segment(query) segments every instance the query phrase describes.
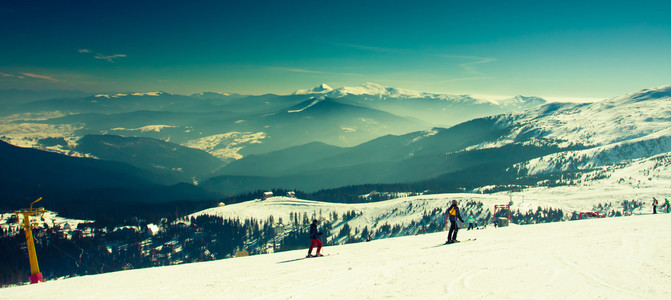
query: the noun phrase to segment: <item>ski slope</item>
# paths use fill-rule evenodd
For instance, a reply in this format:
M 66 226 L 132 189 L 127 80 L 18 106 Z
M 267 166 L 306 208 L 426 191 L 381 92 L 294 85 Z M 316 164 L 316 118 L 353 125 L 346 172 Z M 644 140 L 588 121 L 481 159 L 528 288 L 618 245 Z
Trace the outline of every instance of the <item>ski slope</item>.
M 347 297 L 353 299 L 408 298 L 417 299 L 445 299 L 457 297 L 464 299 L 502 298 L 507 299 L 577 298 L 586 299 L 667 299 L 671 291 L 671 255 L 668 250 L 671 246 L 671 214 L 658 214 L 495 228 L 459 232 L 459 239 L 477 238 L 476 241 L 438 247 L 445 240 L 446 232 L 424 235 L 400 237 L 346 245 L 325 247 L 323 252 L 332 255 L 321 258 L 301 259 L 307 251 L 301 250 L 166 267 L 141 269 L 73 278 L 31 285 L 0 289 L 0 299 L 24 298 L 77 299 L 339 299 Z

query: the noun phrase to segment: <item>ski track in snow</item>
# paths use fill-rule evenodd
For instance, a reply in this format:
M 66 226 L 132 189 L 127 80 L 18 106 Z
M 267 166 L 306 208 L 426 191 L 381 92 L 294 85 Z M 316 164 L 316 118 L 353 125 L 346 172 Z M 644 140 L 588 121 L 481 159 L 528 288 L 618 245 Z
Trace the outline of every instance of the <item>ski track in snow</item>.
M 667 299 L 671 282 L 671 256 L 667 253 L 671 243 L 670 213 L 495 228 L 459 232 L 459 239 L 478 238 L 472 242 L 434 247 L 445 240 L 446 232 L 386 239 L 338 246 L 324 246 L 323 252 L 337 254 L 320 258 L 286 261 L 304 257 L 307 249 L 279 253 L 165 267 L 141 269 L 51 281 L 39 284 L 0 289 L 0 299 L 46 297 L 52 299 L 207 299 L 371 299 L 394 298 L 429 299 L 488 299 L 493 298 L 514 299 L 571 298 L 594 299 Z

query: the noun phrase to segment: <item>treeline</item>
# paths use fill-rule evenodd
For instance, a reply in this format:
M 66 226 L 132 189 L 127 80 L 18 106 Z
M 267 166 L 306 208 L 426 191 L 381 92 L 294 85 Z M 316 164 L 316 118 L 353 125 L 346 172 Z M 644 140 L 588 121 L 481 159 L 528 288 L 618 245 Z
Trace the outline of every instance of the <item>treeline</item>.
M 531 209 L 526 212 L 520 212 L 519 210 L 515 210 L 511 212 L 511 222 L 520 225 L 533 224 L 553 222 L 557 222 L 565 220 L 564 212 L 560 209 L 546 208 L 542 208 L 539 206 L 535 211 Z M 506 217 L 507 212 L 497 212 L 497 217 L 502 215 Z
M 610 217 L 618 217 L 624 215 L 633 215 L 634 211 L 642 208 L 646 203 L 642 201 L 632 200 L 625 200 L 616 205 L 611 202 L 605 203 L 600 203 L 593 207 L 593 211 L 597 212 L 605 216 Z
M 518 190 L 541 183 L 552 185 L 570 184 L 581 172 L 566 174 L 550 174 L 527 177 L 519 177 L 519 171 L 510 169 L 506 165 L 490 163 L 460 171 L 445 174 L 434 179 L 411 183 L 383 184 L 370 184 L 352 185 L 329 189 L 325 189 L 314 192 L 304 192 L 299 190 L 283 189 L 270 189 L 276 197 L 285 195 L 292 190 L 298 198 L 333 203 L 366 203 L 387 200 L 388 196 L 396 193 L 425 194 L 464 192 L 486 185 L 492 185 L 496 187 L 483 191 L 488 193 L 509 190 Z M 51 201 L 47 198 L 41 203 L 46 209 L 56 211 L 62 216 L 71 218 L 95 220 L 112 224 L 122 223 L 132 218 L 136 218 L 155 221 L 165 218 L 172 220 L 208 208 L 214 207 L 220 202 L 227 204 L 232 204 L 261 198 L 262 193 L 270 190 L 259 190 L 232 196 L 212 199 L 203 201 L 189 201 L 189 200 L 152 203 L 132 201 L 106 201 L 96 198 L 92 198 L 63 201 Z M 368 197 L 359 197 L 377 190 L 381 195 Z M 10 211 L 24 207 L 6 207 L 4 211 Z M 22 206 L 27 207 L 32 200 L 27 200 Z
M 170 223 L 164 220 L 156 224 L 159 229 L 154 235 L 147 227 L 148 221 L 134 218 L 131 226 L 114 227 L 102 222 L 81 223 L 77 229 L 68 230 L 58 227 L 37 228 L 33 230 L 37 255 L 42 273 L 45 279 L 50 280 L 57 278 L 109 272 L 127 269 L 169 265 L 234 257 L 240 251 L 244 250 L 251 254 L 307 248 L 309 244 L 309 226 L 313 219 L 321 219 L 320 229 L 327 244 L 334 223 L 346 222 L 359 215 L 352 210 L 339 215 L 334 212 L 326 215 L 290 213 L 290 220 L 277 219 L 272 216 L 264 220 L 250 218 L 242 220 L 237 218 L 228 219 L 217 216 L 202 215 L 197 217 L 181 217 Z M 0 234 L 0 250 L 3 254 L 0 258 L 0 285 L 15 284 L 26 281 L 30 273 L 24 231 L 8 231 Z

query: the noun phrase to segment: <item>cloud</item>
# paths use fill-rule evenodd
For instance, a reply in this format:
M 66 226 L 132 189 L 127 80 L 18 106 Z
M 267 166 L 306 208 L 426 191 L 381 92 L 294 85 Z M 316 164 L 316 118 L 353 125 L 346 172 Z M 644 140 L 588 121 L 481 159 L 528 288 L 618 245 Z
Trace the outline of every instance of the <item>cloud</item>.
M 28 73 L 12 74 L 1 72 L 0 73 L 0 77 L 3 78 L 12 78 L 25 79 L 26 77 L 30 78 L 46 80 L 54 82 L 60 81 L 50 76 L 36 74 L 32 73 Z
M 94 57 L 94 58 L 99 59 L 106 60 L 112 63 L 114 63 L 114 59 L 119 58 L 124 58 L 128 56 L 125 54 L 116 54 L 107 56 L 100 54 L 96 54 Z
M 27 77 L 39 79 L 45 80 L 53 82 L 58 82 L 60 81 L 50 76 L 37 74 L 31 73 L 20 73 L 23 75 Z
M 299 73 L 321 74 L 326 74 L 327 72 L 311 70 L 296 68 L 291 68 L 273 67 L 269 67 L 269 69 L 274 70 L 290 72 Z
M 401 52 L 397 49 L 387 48 L 371 46 L 354 44 L 342 43 L 332 43 L 333 45 L 351 48 L 370 51 L 377 52 L 396 53 Z
M 441 57 L 456 59 L 465 60 L 469 60 L 466 62 L 458 64 L 463 70 L 470 74 L 477 75 L 482 75 L 484 74 L 476 69 L 476 65 L 489 63 L 497 60 L 494 58 L 482 57 L 470 56 L 448 55 L 441 55 Z
M 105 60 L 111 63 L 115 63 L 115 59 L 128 57 L 127 56 L 126 54 L 121 54 L 105 55 L 100 53 L 96 53 L 94 56 L 95 59 Z M 89 49 L 77 49 L 78 53 L 86 54 L 90 53 L 93 53 L 93 51 Z

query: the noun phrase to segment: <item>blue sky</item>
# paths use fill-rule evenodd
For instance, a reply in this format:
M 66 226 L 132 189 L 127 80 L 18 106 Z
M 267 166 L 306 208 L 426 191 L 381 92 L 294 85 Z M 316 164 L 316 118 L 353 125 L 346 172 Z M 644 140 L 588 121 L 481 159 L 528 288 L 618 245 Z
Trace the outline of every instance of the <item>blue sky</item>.
M 607 98 L 642 89 L 671 84 L 671 4 L 667 1 L 639 1 L 628 3 L 605 1 L 367 1 L 219 1 L 152 2 L 146 1 L 51 1 L 7 0 L 0 8 L 0 89 L 63 89 L 95 92 L 120 91 L 163 91 L 186 94 L 204 91 L 231 92 L 250 94 L 273 93 L 283 94 L 324 83 L 334 87 L 359 85 L 364 82 L 428 92 L 504 96 L 519 94 L 563 98 Z

